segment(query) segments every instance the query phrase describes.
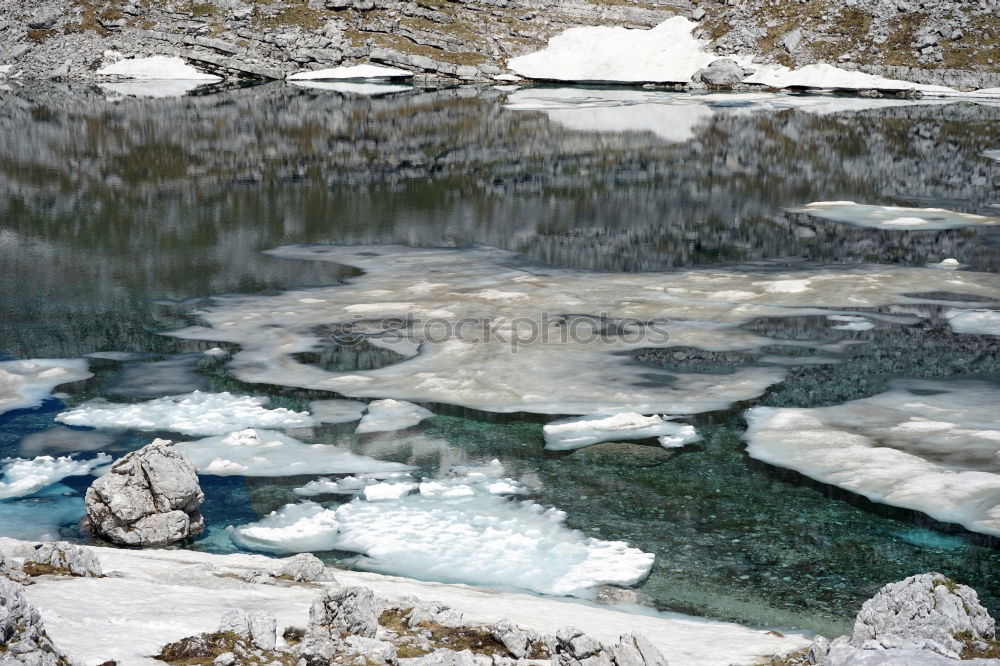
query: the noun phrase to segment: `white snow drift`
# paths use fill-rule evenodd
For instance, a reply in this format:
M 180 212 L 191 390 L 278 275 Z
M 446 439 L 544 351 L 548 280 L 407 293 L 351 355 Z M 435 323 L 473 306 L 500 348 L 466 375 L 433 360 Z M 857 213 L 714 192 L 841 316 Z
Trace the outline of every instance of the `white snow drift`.
M 0 414 L 17 409 L 27 409 L 39 406 L 50 396 L 52 390 L 59 385 L 87 379 L 93 376 L 88 370 L 87 360 L 81 359 L 31 359 L 31 360 L 0 361 Z
M 264 428 L 283 428 L 312 426 L 317 422 L 307 413 L 281 408 L 269 409 L 265 407 L 269 399 L 263 397 L 235 396 L 227 392 L 213 393 L 195 391 L 189 394 L 165 397 L 139 403 L 112 403 L 101 400 L 92 400 L 56 416 L 56 420 L 69 425 L 117 429 L 129 429 L 147 431 L 171 431 L 191 435 L 220 435 L 249 427 Z
M 467 469 L 461 476 L 422 481 L 416 489 L 408 481 L 379 482 L 348 503 L 330 509 L 309 501 L 287 505 L 258 522 L 233 529 L 232 538 L 241 547 L 278 553 L 338 549 L 358 552 L 368 556 L 361 564 L 367 568 L 425 580 L 468 583 L 562 595 L 575 594 L 602 583 L 631 585 L 647 576 L 654 556 L 619 542 L 602 541 L 563 526 L 565 513 L 527 501 L 506 500 L 505 496 L 524 491 L 517 481 L 495 476 L 495 467 Z
M 546 449 L 555 450 L 566 450 L 575 449 L 606 441 L 617 441 L 657 437 L 662 445 L 669 448 L 682 446 L 699 439 L 694 426 L 673 422 L 659 415 L 645 416 L 635 412 L 624 412 L 612 415 L 587 417 L 557 421 L 547 424 L 543 428 Z
M 433 413 L 424 408 L 409 402 L 389 399 L 372 401 L 356 429 L 357 433 L 383 432 L 401 430 L 416 425 L 425 419 L 431 417 Z
M 633 411 L 642 414 L 686 415 L 725 408 L 734 402 L 753 398 L 784 377 L 785 369 L 776 365 L 747 366 L 725 375 L 669 372 L 633 361 L 629 353 L 637 348 L 687 346 L 710 350 L 751 349 L 774 341 L 748 332 L 742 326 L 756 318 L 836 314 L 830 310 L 931 302 L 911 295 L 937 290 L 1000 300 L 1000 275 L 890 266 L 861 266 L 778 272 L 684 270 L 667 273 L 595 273 L 523 263 L 516 254 L 492 248 L 428 249 L 391 246 L 290 246 L 269 253 L 281 257 L 335 262 L 358 267 L 366 273 L 341 285 L 268 296 L 250 295 L 217 298 L 200 316 L 209 325 L 173 332 L 179 337 L 230 341 L 241 346 L 226 368 L 240 380 L 332 391 L 348 396 L 455 404 L 490 411 L 588 415 Z M 295 360 L 295 353 L 313 351 L 320 342 L 313 331 L 317 325 L 356 321 L 359 315 L 370 321 L 412 316 L 414 324 L 398 333 L 418 354 L 374 371 L 332 372 Z
M 194 441 L 177 443 L 176 447 L 194 463 L 200 473 L 222 476 L 233 475 L 274 477 L 313 474 L 352 474 L 370 472 L 391 472 L 410 469 L 402 464 L 382 461 L 356 454 L 345 448 L 326 444 L 307 444 L 278 432 L 248 428 L 241 431 Z
M 32 459 L 8 458 L 1 460 L 4 475 L 0 479 L 0 500 L 31 495 L 70 476 L 88 475 L 93 469 L 111 462 L 111 457 L 106 454 L 98 454 L 95 458 L 84 460 L 76 460 L 71 456 L 40 456 Z
M 908 231 L 909 230 L 940 230 L 976 226 L 988 226 L 1000 224 L 1000 218 L 957 212 L 936 208 L 917 208 L 858 204 L 851 201 L 812 202 L 803 207 L 789 210 L 795 213 L 803 213 L 833 221 L 871 228 Z
M 204 73 L 189 65 L 181 57 L 157 55 L 148 57 L 121 60 L 98 69 L 96 73 L 100 75 L 115 76 L 129 79 L 150 80 L 173 80 L 211 82 L 222 81 L 221 77 Z
M 1000 536 L 1000 409 L 1000 389 L 995 384 L 973 381 L 899 381 L 886 393 L 836 406 L 804 409 L 756 407 L 745 413 L 749 426 L 746 435 L 748 454 L 762 461 L 795 470 L 814 479 L 849 490 L 876 501 L 924 512 L 937 520 L 958 523 L 973 531 Z

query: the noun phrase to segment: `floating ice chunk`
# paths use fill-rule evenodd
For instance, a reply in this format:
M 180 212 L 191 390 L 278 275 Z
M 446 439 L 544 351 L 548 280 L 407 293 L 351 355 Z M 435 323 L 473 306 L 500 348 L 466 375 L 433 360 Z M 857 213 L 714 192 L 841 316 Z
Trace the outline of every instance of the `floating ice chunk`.
M 342 66 L 317 70 L 298 72 L 286 77 L 291 81 L 316 80 L 370 80 L 389 79 L 412 78 L 414 73 L 403 69 L 367 64 L 351 66 Z
M 158 55 L 148 57 L 123 60 L 105 66 L 97 70 L 96 74 L 100 75 L 115 76 L 132 79 L 151 80 L 214 81 L 222 81 L 221 77 L 204 73 L 187 64 L 182 58 Z
M 875 328 L 875 323 L 864 317 L 848 315 L 828 315 L 827 319 L 831 321 L 840 322 L 845 322 L 830 327 L 836 330 L 855 331 L 863 331 L 870 330 Z
M 683 17 L 673 17 L 648 30 L 616 27 L 581 27 L 568 29 L 550 39 L 546 48 L 540 51 L 511 59 L 507 68 L 521 77 L 532 79 L 580 82 L 662 82 L 685 83 L 690 81 L 696 72 L 719 58 L 708 49 L 708 41 L 694 38 L 691 31 L 697 24 Z
M 0 414 L 17 409 L 26 409 L 39 406 L 49 396 L 51 391 L 59 385 L 82 380 L 94 376 L 87 370 L 87 361 L 82 359 L 31 359 L 33 360 L 0 361 Z
M 973 531 L 1000 536 L 1000 474 L 996 473 L 1000 450 L 1000 388 L 993 383 L 970 381 L 935 382 L 898 380 L 885 393 L 836 406 L 804 409 L 756 407 L 746 413 L 749 426 L 746 435 L 748 454 L 762 461 L 794 470 L 825 483 L 833 484 L 877 501 L 923 512 L 938 520 L 958 523 Z
M 356 454 L 345 448 L 324 444 L 307 444 L 279 432 L 253 429 L 246 429 L 241 431 L 194 441 L 177 443 L 176 447 L 194 463 L 200 473 L 222 476 L 231 475 L 275 477 L 311 474 L 351 474 L 367 472 L 390 472 L 411 469 L 400 463 L 381 461 L 362 455 Z
M 946 258 L 939 263 L 932 266 L 939 268 L 950 270 L 954 270 L 961 266 L 961 263 L 957 259 L 953 258 Z
M 1000 311 L 996 310 L 974 309 L 950 309 L 943 312 L 950 326 L 956 333 L 973 334 L 1000 335 Z
M 983 155 L 988 158 L 996 161 L 1000 161 L 1000 149 L 996 150 L 987 150 L 983 152 Z
M 274 428 L 305 427 L 315 425 L 316 421 L 310 415 L 283 408 L 268 409 L 263 406 L 269 401 L 266 397 L 235 396 L 227 392 L 209 393 L 195 391 L 186 395 L 170 396 L 139 403 L 123 404 L 92 400 L 56 416 L 56 420 L 69 425 L 148 431 L 171 431 L 192 435 L 216 435 L 229 433 L 245 427 Z
M 429 410 L 408 402 L 390 399 L 376 400 L 369 404 L 367 410 L 356 429 L 356 433 L 368 433 L 401 430 L 415 425 L 434 415 Z
M 327 494 L 360 494 L 368 487 L 387 479 L 392 480 L 411 480 L 412 478 L 409 472 L 387 472 L 385 473 L 377 473 L 353 475 L 347 476 L 337 480 L 333 480 L 329 478 L 322 478 L 311 481 L 304 486 L 294 489 L 295 494 L 302 496 L 313 496 Z
M 564 527 L 565 513 L 527 501 L 509 501 L 491 492 L 488 487 L 498 481 L 456 478 L 421 483 L 419 493 L 368 501 L 359 498 L 329 510 L 310 501 L 287 505 L 258 522 L 233 529 L 231 535 L 236 544 L 249 549 L 280 553 L 338 549 L 363 553 L 369 557 L 363 564 L 369 568 L 419 579 L 520 588 L 548 594 L 575 594 L 602 583 L 628 585 L 641 581 L 650 571 L 654 557 L 619 541 L 600 541 Z
M 410 91 L 414 89 L 411 86 L 378 82 L 365 83 L 361 82 L 337 81 L 303 81 L 290 81 L 297 87 L 340 93 L 345 95 L 376 96 Z
M 988 226 L 1000 224 L 1000 218 L 951 211 L 938 208 L 912 208 L 858 204 L 850 201 L 813 202 L 801 208 L 790 209 L 790 212 L 803 213 L 830 220 L 869 228 L 903 230 L 937 230 L 952 229 L 973 226 Z
M 416 483 L 399 483 L 379 482 L 365 487 L 362 493 L 366 501 L 391 500 L 396 500 L 418 488 Z
M 132 80 L 112 83 L 99 83 L 98 86 L 107 93 L 109 98 L 133 97 L 156 98 L 182 97 L 211 82 L 206 80 Z
M 363 414 L 368 407 L 365 403 L 357 401 L 332 399 L 309 402 L 309 408 L 314 418 L 320 422 L 333 424 L 354 422 L 361 419 Z
M 12 458 L 3 459 L 3 476 L 0 480 L 0 500 L 31 495 L 70 476 L 79 476 L 89 474 L 94 468 L 111 462 L 111 457 L 106 454 L 98 454 L 95 458 L 86 460 L 74 460 L 72 456 L 62 456 L 57 458 L 50 456 L 40 456 L 32 459 Z
M 666 447 L 676 447 L 695 441 L 699 438 L 693 426 L 673 422 L 657 415 L 647 416 L 634 412 L 626 412 L 607 416 L 596 416 L 562 420 L 546 424 L 542 430 L 546 441 L 545 448 L 551 450 L 572 450 L 605 441 L 630 440 L 656 437 L 661 438 L 661 444 Z
M 745 83 L 764 85 L 775 88 L 790 88 L 794 87 L 824 89 L 865 90 L 873 89 L 884 90 L 916 90 L 927 93 L 957 94 L 954 89 L 942 86 L 919 84 L 911 82 L 886 78 L 861 72 L 845 70 L 825 63 L 817 63 L 793 70 L 781 65 L 755 65 L 755 73 L 744 79 Z
M 925 304 L 933 300 L 913 295 L 938 290 L 1000 300 L 1000 275 L 893 266 L 852 266 L 786 271 L 689 270 L 666 273 L 597 273 L 532 265 L 513 253 L 486 247 L 454 249 L 383 246 L 288 246 L 268 253 L 290 259 L 330 261 L 359 268 L 365 273 L 338 286 L 268 295 L 218 298 L 199 315 L 209 326 L 175 332 L 174 336 L 228 341 L 241 346 L 226 367 L 238 380 L 337 392 L 350 397 L 446 403 L 495 412 L 530 412 L 566 415 L 605 414 L 629 411 L 678 415 L 725 409 L 734 402 L 755 398 L 784 377 L 787 369 L 774 365 L 742 366 L 725 375 L 665 371 L 631 360 L 634 349 L 680 345 L 720 351 L 752 349 L 774 341 L 747 331 L 744 325 L 758 318 L 827 315 L 833 309 Z M 336 372 L 295 361 L 293 354 L 315 348 L 317 339 L 306 333 L 323 324 L 353 321 L 360 305 L 371 320 L 408 317 L 415 323 L 405 333 L 419 344 L 416 356 L 372 370 Z M 444 311 L 453 336 L 441 336 L 419 324 Z M 481 297 L 485 290 L 521 293 L 527 297 L 496 300 Z M 300 310 L 298 300 L 306 296 L 326 301 Z M 489 328 L 463 325 L 488 317 Z

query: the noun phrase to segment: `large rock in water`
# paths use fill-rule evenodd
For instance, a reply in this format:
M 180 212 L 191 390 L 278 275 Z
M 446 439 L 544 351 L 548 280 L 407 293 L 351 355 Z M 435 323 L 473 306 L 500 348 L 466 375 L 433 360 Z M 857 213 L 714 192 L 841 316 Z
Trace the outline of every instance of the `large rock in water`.
M 954 636 L 958 634 L 970 640 L 994 639 L 996 623 L 979 601 L 976 591 L 968 586 L 958 584 L 939 573 L 926 573 L 909 577 L 902 581 L 886 585 L 871 599 L 864 603 L 856 619 L 851 645 L 858 648 L 871 649 L 895 648 L 929 650 L 953 659 L 959 659 L 963 646 Z
M 86 509 L 89 525 L 94 534 L 119 544 L 134 546 L 155 546 L 179 542 L 199 534 L 204 528 L 204 520 L 198 509 L 205 499 L 200 487 L 195 466 L 167 440 L 158 439 L 145 447 L 129 454 L 114 463 L 110 471 L 95 481 L 86 493 Z
M 5 578 L 0 577 L 0 656 L 0 664 L 7 666 L 23 665 L 28 666 L 62 666 L 70 663 L 55 647 L 46 634 L 38 611 L 27 602 L 19 585 Z

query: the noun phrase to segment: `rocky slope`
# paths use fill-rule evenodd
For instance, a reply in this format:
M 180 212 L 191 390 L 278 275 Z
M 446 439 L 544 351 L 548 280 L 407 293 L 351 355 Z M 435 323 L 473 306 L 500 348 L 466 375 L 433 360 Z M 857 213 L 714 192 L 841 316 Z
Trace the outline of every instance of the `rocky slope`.
M 702 21 L 698 34 L 711 39 L 719 53 L 753 53 L 763 61 L 797 64 L 831 62 L 898 77 L 970 88 L 1000 86 L 998 0 L 927 0 L 923 3 L 891 0 L 702 0 L 696 4 L 686 0 L 49 0 L 41 4 L 0 0 L 0 67 L 29 78 L 90 79 L 105 60 L 104 51 L 115 50 L 129 57 L 154 54 L 181 55 L 200 68 L 233 77 L 279 78 L 298 70 L 370 61 L 393 65 L 432 75 L 471 80 L 488 79 L 503 72 L 509 58 L 539 50 L 551 36 L 574 26 L 611 25 L 640 28 L 651 27 L 676 14 Z

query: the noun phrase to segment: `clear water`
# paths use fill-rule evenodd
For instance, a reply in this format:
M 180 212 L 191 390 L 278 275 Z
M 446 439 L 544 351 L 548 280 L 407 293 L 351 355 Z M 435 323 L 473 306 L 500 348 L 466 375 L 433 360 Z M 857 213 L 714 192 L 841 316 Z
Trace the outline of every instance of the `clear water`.
M 140 399 L 190 386 L 268 394 L 279 404 L 302 407 L 315 393 L 235 382 L 218 364 L 174 356 L 209 347 L 157 334 L 197 321 L 196 308 L 213 295 L 335 284 L 356 273 L 349 268 L 271 258 L 259 252 L 286 243 L 457 245 L 480 243 L 520 252 L 533 261 L 596 271 L 643 271 L 695 266 L 750 267 L 875 263 L 921 266 L 952 256 L 973 270 L 1000 272 L 1000 234 L 987 228 L 902 233 L 861 228 L 784 212 L 809 202 L 831 200 L 944 208 L 983 215 L 1000 214 L 1000 164 L 982 154 L 1000 145 L 1000 108 L 970 104 L 918 105 L 828 114 L 709 103 L 686 139 L 671 141 L 655 129 L 614 133 L 579 109 L 573 121 L 541 111 L 505 110 L 506 92 L 479 88 L 424 90 L 383 97 L 356 97 L 270 85 L 175 99 L 109 101 L 96 89 L 52 84 L 0 93 L 0 351 L 12 358 L 76 357 L 99 350 L 164 354 L 141 362 L 94 362 L 95 379 L 65 388 L 71 405 L 89 398 Z M 675 451 L 645 443 L 605 444 L 559 455 L 542 450 L 542 416 L 493 414 L 431 404 L 437 416 L 400 435 L 355 436 L 349 427 L 326 427 L 315 435 L 379 457 L 414 463 L 427 475 L 452 462 L 501 459 L 512 476 L 533 478 L 534 499 L 567 511 L 569 524 L 603 539 L 621 539 L 658 556 L 652 575 L 638 588 L 662 608 L 755 624 L 809 628 L 832 636 L 847 631 L 859 604 L 884 583 L 933 569 L 976 587 L 988 608 L 1000 613 L 1000 545 L 995 540 L 853 495 L 748 459 L 741 441 L 743 405 L 695 418 L 704 441 Z M 800 365 L 754 404 L 802 407 L 833 404 L 879 392 L 892 377 L 1000 377 L 998 338 L 953 335 L 934 306 L 923 306 L 929 326 L 891 326 L 861 333 L 837 332 L 813 318 L 757 320 L 747 328 L 774 338 L 777 354 L 796 340 L 855 339 L 836 365 Z M 298 497 L 290 491 L 312 477 L 276 479 L 203 477 L 210 530 L 193 548 L 232 550 L 224 526 L 248 522 Z M 41 408 L 0 415 L 0 455 L 16 455 L 23 437 L 50 427 L 63 402 L 51 399 Z M 719 373 L 757 362 L 753 355 L 657 357 L 644 362 L 678 370 Z M 143 445 L 154 433 L 120 433 L 103 450 L 120 453 Z M 0 504 L 0 531 L 14 520 L 16 504 L 45 505 L 49 497 Z M 70 512 L 61 529 L 64 536 L 83 539 Z M 64 492 L 80 495 L 90 479 L 70 478 Z M 327 553 L 328 558 L 349 563 L 349 554 Z M 325 357 L 309 361 L 337 364 L 345 359 Z

